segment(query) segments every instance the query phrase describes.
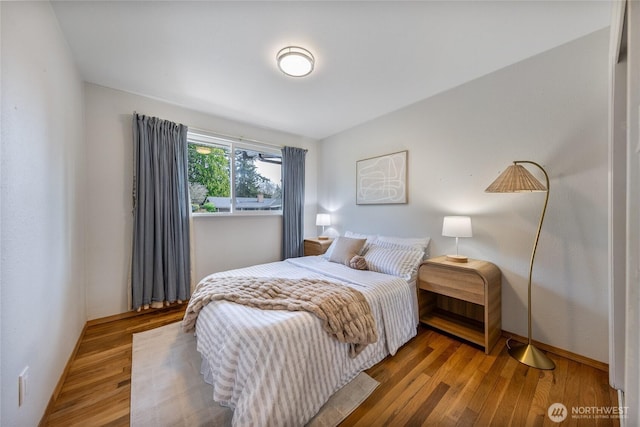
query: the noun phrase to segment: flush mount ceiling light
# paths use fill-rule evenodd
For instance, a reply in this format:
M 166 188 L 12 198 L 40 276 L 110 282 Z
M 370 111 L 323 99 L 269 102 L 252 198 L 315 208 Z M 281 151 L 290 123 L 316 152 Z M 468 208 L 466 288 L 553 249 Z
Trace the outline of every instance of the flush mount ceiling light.
M 196 152 L 200 154 L 206 155 L 210 154 L 212 150 L 210 147 L 204 146 L 196 146 Z
M 283 73 L 293 77 L 302 77 L 310 74 L 314 67 L 315 60 L 312 54 L 307 50 L 303 48 L 294 46 L 288 46 L 279 51 L 276 56 L 278 66 Z

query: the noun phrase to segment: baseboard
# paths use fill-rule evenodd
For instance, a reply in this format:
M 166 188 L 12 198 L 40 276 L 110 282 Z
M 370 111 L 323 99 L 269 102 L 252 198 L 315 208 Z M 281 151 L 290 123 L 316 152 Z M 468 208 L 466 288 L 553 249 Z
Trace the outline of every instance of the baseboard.
M 80 335 L 79 336 L 73 351 L 68 359 L 64 369 L 60 378 L 54 390 L 43 415 L 38 425 L 40 427 L 44 427 L 47 420 L 51 412 L 59 394 L 63 386 L 69 371 L 72 363 L 75 359 L 78 351 L 87 329 L 87 324 L 85 324 Z
M 108 316 L 87 321 L 87 326 L 93 326 L 102 324 L 114 321 L 125 319 L 133 317 L 153 311 L 157 310 L 159 309 L 148 309 L 150 310 L 138 311 L 131 311 L 114 315 Z
M 581 363 L 594 368 L 609 373 L 609 365 L 605 363 L 574 353 L 546 344 L 542 343 L 538 341 L 532 340 L 533 344 L 540 349 L 557 355 L 578 363 Z M 503 337 L 512 339 L 522 343 L 528 343 L 528 338 L 503 330 L 502 333 Z
M 162 311 L 171 310 L 178 306 L 184 307 L 188 302 L 188 300 L 178 303 L 173 303 L 167 306 L 159 308 L 151 308 L 143 310 L 137 311 L 132 310 L 127 312 L 100 318 L 90 320 L 87 322 L 87 326 L 91 326 L 98 325 L 110 322 L 129 318 L 151 313 Z

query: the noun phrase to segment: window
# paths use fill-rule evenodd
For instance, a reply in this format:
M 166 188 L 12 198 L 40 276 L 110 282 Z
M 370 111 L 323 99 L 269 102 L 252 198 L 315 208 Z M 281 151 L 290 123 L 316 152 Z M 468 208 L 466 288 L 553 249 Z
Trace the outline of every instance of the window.
M 265 211 L 281 213 L 282 209 L 281 176 L 281 154 L 280 149 L 256 143 L 238 142 L 189 131 L 187 136 L 188 142 L 188 158 L 189 188 L 193 212 L 198 214 L 203 213 L 220 213 L 261 212 Z

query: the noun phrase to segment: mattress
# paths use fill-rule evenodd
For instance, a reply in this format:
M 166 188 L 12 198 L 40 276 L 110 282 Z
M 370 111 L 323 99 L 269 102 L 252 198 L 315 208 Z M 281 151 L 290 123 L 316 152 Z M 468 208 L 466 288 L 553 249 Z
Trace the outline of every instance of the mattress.
M 378 334 L 378 342 L 369 345 L 355 358 L 349 357 L 349 345 L 338 341 L 323 330 L 321 320 L 310 313 L 275 310 L 262 310 L 225 301 L 214 301 L 205 306 L 199 314 L 196 324 L 197 349 L 202 357 L 202 372 L 205 381 L 213 386 L 213 400 L 234 410 L 233 426 L 301 426 L 314 416 L 331 395 L 361 372 L 377 363 L 390 354 L 395 354 L 399 347 L 416 335 L 418 318 L 415 282 L 376 272 L 355 270 L 338 263 L 332 263 L 320 256 L 310 256 L 244 268 L 213 274 L 218 277 L 237 276 L 275 277 L 288 279 L 305 278 L 329 280 L 359 290 L 371 306 Z

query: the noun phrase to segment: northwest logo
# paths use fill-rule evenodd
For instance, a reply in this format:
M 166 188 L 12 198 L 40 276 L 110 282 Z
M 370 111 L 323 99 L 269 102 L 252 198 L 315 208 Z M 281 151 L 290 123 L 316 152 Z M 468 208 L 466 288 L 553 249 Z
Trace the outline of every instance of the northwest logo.
M 566 406 L 561 403 L 553 403 L 548 409 L 547 413 L 550 419 L 555 422 L 559 423 L 563 421 L 567 418 L 568 414 L 568 410 L 567 410 Z

